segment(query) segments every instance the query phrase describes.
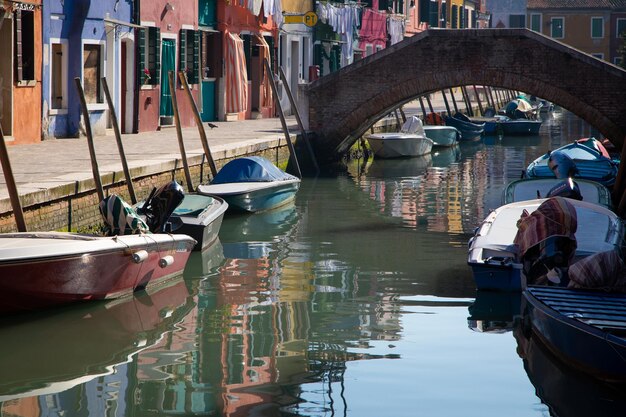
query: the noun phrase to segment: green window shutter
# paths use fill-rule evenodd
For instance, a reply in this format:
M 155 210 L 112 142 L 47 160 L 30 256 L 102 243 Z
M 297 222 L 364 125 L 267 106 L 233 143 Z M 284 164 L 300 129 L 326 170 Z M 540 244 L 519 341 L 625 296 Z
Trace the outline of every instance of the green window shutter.
M 152 78 L 152 85 L 160 85 L 161 67 L 161 49 L 160 32 L 159 28 L 153 27 L 155 28 L 151 28 L 154 47 L 154 61 L 155 77 Z
M 181 29 L 179 33 L 180 44 L 179 51 L 179 71 L 187 71 L 187 58 L 186 60 L 187 54 L 186 55 L 187 47 L 187 30 Z
M 15 24 L 14 28 L 15 34 L 15 56 L 16 54 L 15 67 L 16 71 L 15 73 L 16 81 L 18 82 L 24 79 L 23 75 L 24 71 L 23 60 L 22 28 L 22 11 L 18 9 L 15 13 Z
M 454 28 L 458 28 L 458 6 L 456 5 L 452 5 L 451 22 L 451 28 L 456 29 Z
M 200 55 L 200 31 L 191 31 L 193 36 L 193 60 L 191 78 L 191 84 L 199 84 L 199 77 Z
M 146 82 L 147 77 L 144 71 L 146 69 L 148 69 L 146 50 L 146 29 L 142 28 L 137 29 L 138 43 L 138 52 L 139 58 L 138 63 L 141 82 L 142 84 Z
M 419 21 L 422 22 L 428 22 L 430 14 L 430 7 L 431 3 L 430 0 L 419 0 Z

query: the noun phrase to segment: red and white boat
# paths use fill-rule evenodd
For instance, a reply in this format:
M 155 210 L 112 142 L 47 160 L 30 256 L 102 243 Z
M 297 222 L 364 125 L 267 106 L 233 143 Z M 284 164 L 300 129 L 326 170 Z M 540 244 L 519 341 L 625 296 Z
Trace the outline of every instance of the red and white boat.
M 62 232 L 0 233 L 0 312 L 12 312 L 44 308 L 78 301 L 119 298 L 131 294 L 135 291 L 156 286 L 182 273 L 196 241 L 187 235 L 162 233 L 150 233 L 115 236 L 96 236 Z

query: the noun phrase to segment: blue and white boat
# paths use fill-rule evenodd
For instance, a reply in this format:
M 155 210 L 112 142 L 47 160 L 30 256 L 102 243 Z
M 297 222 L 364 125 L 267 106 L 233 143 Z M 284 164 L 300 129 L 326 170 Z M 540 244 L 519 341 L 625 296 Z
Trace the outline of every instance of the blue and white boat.
M 554 152 L 560 152 L 568 156 L 574 163 L 578 172 L 573 176 L 576 178 L 586 179 L 598 182 L 608 187 L 612 186 L 615 181 L 618 169 L 619 163 L 609 158 L 589 144 L 584 144 L 577 141 L 558 148 Z M 555 178 L 555 174 L 551 169 L 548 164 L 551 152 L 548 152 L 529 164 L 525 172 L 525 176 L 529 178 Z
M 434 125 L 425 125 L 423 126 L 426 137 L 427 137 L 433 141 L 433 147 L 451 147 L 456 145 L 461 136 L 461 132 L 456 128 L 452 126 Z
M 248 212 L 256 212 L 268 210 L 284 205 L 294 200 L 301 183 L 300 179 L 283 171 L 265 158 L 257 156 L 248 156 L 234 159 L 225 164 L 209 184 L 197 186 L 198 194 L 220 197 L 226 201 L 233 210 Z

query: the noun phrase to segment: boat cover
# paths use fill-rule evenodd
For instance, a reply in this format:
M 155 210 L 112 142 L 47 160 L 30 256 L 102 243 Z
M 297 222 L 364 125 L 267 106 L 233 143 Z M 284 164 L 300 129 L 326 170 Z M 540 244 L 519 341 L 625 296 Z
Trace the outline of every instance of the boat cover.
M 105 233 L 109 236 L 149 233 L 149 229 L 146 223 L 142 220 L 134 209 L 127 203 L 117 195 L 113 194 L 100 201 L 99 209 L 105 223 Z
M 404 123 L 400 130 L 400 133 L 404 133 L 413 134 L 421 136 L 426 136 L 423 126 L 422 121 L 417 116 L 413 115 Z
M 211 184 L 239 183 L 242 182 L 267 182 L 297 179 L 297 177 L 284 172 L 277 167 L 271 162 L 265 158 L 257 156 L 248 156 L 234 159 L 224 165 L 211 182 Z
M 603 156 L 611 160 L 611 156 L 603 144 L 598 140 L 593 137 L 588 138 L 584 138 L 576 140 L 576 142 L 589 147 L 594 150 L 598 152 Z
M 626 267 L 617 249 L 608 251 L 600 252 L 584 258 L 570 266 L 568 270 L 568 274 L 569 280 L 568 287 L 573 288 L 596 289 L 600 289 L 611 292 L 626 292 Z
M 514 239 L 514 243 L 519 246 L 519 256 L 522 258 L 529 249 L 550 237 L 555 236 L 562 236 L 570 239 L 576 245 L 576 239 L 575 235 L 577 228 L 577 215 L 575 207 L 563 197 L 553 197 L 545 201 L 533 212 L 529 214 L 525 209 L 517 223 L 518 230 Z

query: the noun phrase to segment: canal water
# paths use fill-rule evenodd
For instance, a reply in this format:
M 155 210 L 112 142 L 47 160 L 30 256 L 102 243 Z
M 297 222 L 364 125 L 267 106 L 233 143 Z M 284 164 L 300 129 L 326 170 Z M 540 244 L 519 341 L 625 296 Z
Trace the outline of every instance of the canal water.
M 515 325 L 520 308 L 520 294 L 477 293 L 466 261 L 468 238 L 490 210 L 500 205 L 502 187 L 519 176 L 528 163 L 543 153 L 578 138 L 596 135 L 588 125 L 566 112 L 547 113 L 539 137 L 488 137 L 450 149 L 437 150 L 426 157 L 397 160 L 352 161 L 343 172 L 304 180 L 294 205 L 277 211 L 251 215 L 226 215 L 218 242 L 203 253 L 193 253 L 183 278 L 151 294 L 140 294 L 131 299 L 75 306 L 2 322 L 0 328 L 0 416 L 354 416 L 530 416 L 621 415 L 625 409 L 621 393 L 576 374 L 549 355 L 533 338 L 527 339 Z

